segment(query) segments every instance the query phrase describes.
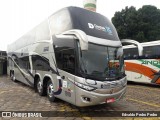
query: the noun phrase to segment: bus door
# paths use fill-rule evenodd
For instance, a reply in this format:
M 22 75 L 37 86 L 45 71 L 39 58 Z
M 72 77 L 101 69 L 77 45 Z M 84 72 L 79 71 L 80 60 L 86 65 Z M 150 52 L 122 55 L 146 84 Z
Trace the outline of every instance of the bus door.
M 62 92 L 63 96 L 62 94 L 62 99 L 64 99 L 64 100 L 69 102 L 73 104 L 75 104 L 75 93 L 76 93 L 74 85 L 74 76 L 71 74 L 67 72 L 61 70 L 60 73 L 60 75 L 62 79 L 62 86 L 63 94 Z
M 59 73 L 62 79 L 62 93 L 63 95 L 59 97 L 61 97 L 66 101 L 71 102 L 69 103 L 75 104 L 75 97 L 76 93 L 74 85 L 74 79 L 75 73 L 76 67 L 75 69 L 76 64 L 75 45 L 75 40 L 73 39 L 57 39 L 59 40 L 55 40 L 54 43 L 55 56 L 58 69 L 59 69 Z

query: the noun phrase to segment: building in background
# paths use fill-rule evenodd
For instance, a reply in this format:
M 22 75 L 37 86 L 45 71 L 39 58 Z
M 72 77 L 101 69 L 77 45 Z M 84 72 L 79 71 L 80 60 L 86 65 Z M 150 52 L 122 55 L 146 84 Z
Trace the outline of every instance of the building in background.
M 0 51 L 0 76 L 6 74 L 7 74 L 7 56 L 6 51 Z

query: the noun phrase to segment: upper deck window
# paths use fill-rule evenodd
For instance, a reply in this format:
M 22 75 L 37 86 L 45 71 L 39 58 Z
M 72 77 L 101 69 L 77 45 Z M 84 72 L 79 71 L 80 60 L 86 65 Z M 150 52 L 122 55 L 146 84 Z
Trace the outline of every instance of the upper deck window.
M 106 39 L 110 40 L 119 41 L 119 36 L 118 38 L 117 32 L 115 28 L 111 22 L 107 18 L 102 15 L 98 13 L 92 12 L 81 8 L 75 7 L 70 7 L 63 9 L 54 14 L 49 18 L 51 33 L 52 35 L 56 34 L 60 34 L 68 30 L 74 29 L 78 29 L 83 31 L 88 35 L 95 37 Z
M 98 13 L 92 12 L 84 9 L 78 8 L 71 8 L 73 7 L 69 8 L 69 9 L 71 13 L 72 22 L 74 30 L 75 29 L 79 29 L 83 31 L 88 35 L 100 38 L 118 41 L 119 40 L 116 29 L 115 28 L 111 22 L 107 18 L 102 15 Z

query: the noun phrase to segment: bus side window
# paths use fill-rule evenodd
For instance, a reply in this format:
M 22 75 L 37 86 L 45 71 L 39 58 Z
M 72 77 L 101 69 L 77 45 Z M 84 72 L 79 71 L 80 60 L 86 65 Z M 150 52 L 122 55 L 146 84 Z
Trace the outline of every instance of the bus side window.
M 30 69 L 30 67 L 29 56 L 25 56 L 21 58 L 20 59 L 21 65 L 20 66 L 24 69 Z
M 47 58 L 43 58 L 43 57 L 38 55 L 34 55 L 33 54 L 32 59 L 33 70 L 39 70 L 44 71 L 48 71 L 50 68 L 49 60 Z
M 68 50 L 70 49 L 66 50 L 64 50 L 63 53 L 63 59 L 62 66 L 63 64 L 62 69 L 70 73 L 74 73 L 75 69 L 75 63 L 74 50 L 72 49 Z
M 130 59 L 138 59 L 139 55 L 138 54 L 138 48 L 136 47 L 134 48 L 130 48 L 124 49 L 124 52 L 125 60 Z
M 66 40 L 68 39 L 63 40 L 65 39 L 58 39 L 54 41 L 55 59 L 56 58 L 57 67 L 60 69 L 73 74 L 75 73 L 75 47 L 74 45 L 75 41 L 70 39 Z

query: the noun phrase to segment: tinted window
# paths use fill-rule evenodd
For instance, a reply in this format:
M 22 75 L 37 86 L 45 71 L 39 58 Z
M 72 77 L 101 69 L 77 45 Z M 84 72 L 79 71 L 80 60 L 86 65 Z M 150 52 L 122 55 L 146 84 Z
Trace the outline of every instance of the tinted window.
M 138 48 L 136 47 L 137 48 L 132 48 L 124 49 L 124 59 L 137 59 L 139 57 L 138 52 Z
M 30 69 L 30 67 L 29 56 L 26 56 L 21 58 L 18 60 L 16 60 L 17 65 L 19 62 L 20 67 L 26 69 Z
M 50 40 L 50 36 L 49 38 L 50 34 L 49 31 L 48 21 L 45 21 L 43 22 L 39 25 L 36 27 L 36 31 L 35 38 L 37 41 L 42 40 Z M 29 42 L 31 42 L 30 40 Z M 31 35 L 30 34 L 30 36 L 31 36 Z
M 72 29 L 72 23 L 69 12 L 67 10 L 63 10 L 61 11 L 60 11 L 56 13 L 49 18 L 50 22 L 50 27 L 52 36 L 54 34 L 59 34 L 65 31 Z
M 147 46 L 143 47 L 143 55 L 142 56 L 138 56 L 138 48 L 134 48 L 124 49 L 124 58 L 127 59 L 155 59 L 160 57 L 160 52 L 159 54 L 160 48 L 160 46 L 158 45 L 154 46 Z
M 35 55 L 33 55 L 32 58 L 33 70 L 39 70 L 46 71 L 50 70 L 49 60 L 48 59 L 41 56 Z
M 2 53 L 2 56 L 7 56 L 7 54 L 6 53 Z
M 70 7 L 63 9 L 54 14 L 49 18 L 50 24 L 51 34 L 59 34 L 65 31 L 73 29 L 78 29 L 83 31 L 88 35 L 100 38 L 112 40 L 119 40 L 119 38 L 117 32 L 115 28 L 111 22 L 110 20 L 109 20 L 104 16 L 98 13 L 89 11 L 81 8 L 75 7 Z
M 159 58 L 160 56 L 160 52 L 159 54 L 160 48 L 160 46 L 158 45 L 156 46 L 148 46 L 144 47 L 144 51 L 143 49 L 144 52 L 143 53 L 145 58 Z
M 81 8 L 70 7 L 69 10 L 71 14 L 73 28 L 75 29 L 79 29 L 83 31 L 88 35 L 101 38 L 112 40 L 119 40 L 116 30 L 112 23 L 104 16 L 98 13 L 89 11 Z
M 87 51 L 82 51 L 82 59 L 81 61 L 82 69 L 84 72 L 85 73 L 92 76 L 95 76 L 96 79 L 102 78 L 103 80 L 107 77 L 115 77 L 119 76 L 119 77 L 124 73 L 123 64 L 123 52 L 122 48 L 117 48 L 105 46 L 98 45 L 90 43 L 89 43 Z
M 54 41 L 54 46 L 56 61 L 58 68 L 73 74 L 75 73 L 75 53 L 74 40 L 68 40 L 66 39 L 64 40 L 59 39 Z

